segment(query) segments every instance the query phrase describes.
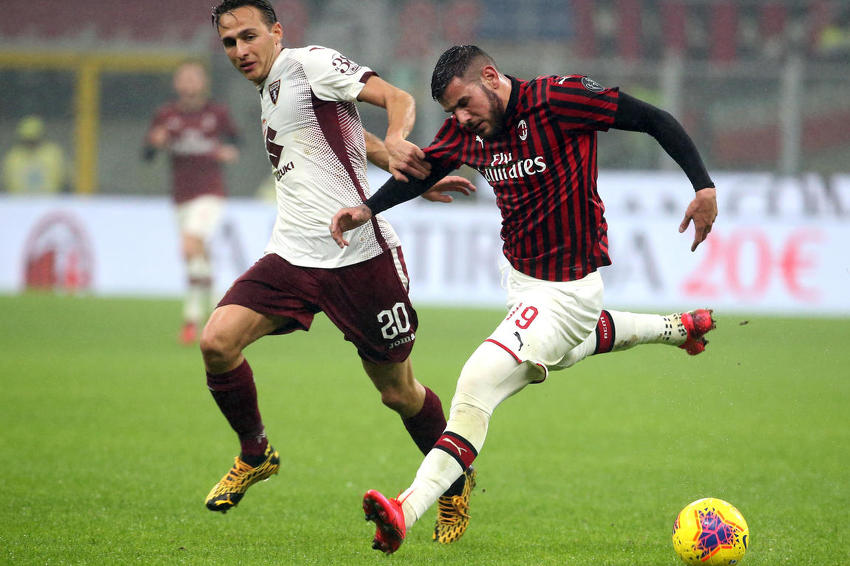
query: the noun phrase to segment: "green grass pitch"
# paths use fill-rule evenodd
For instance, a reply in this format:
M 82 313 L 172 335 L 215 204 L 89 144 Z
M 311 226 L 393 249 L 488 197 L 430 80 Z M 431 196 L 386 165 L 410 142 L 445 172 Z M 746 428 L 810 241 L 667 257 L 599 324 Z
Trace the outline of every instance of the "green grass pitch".
M 249 490 L 239 507 L 223 516 L 205 510 L 202 499 L 231 464 L 239 445 L 208 393 L 198 350 L 177 346 L 178 302 L 27 295 L 0 298 L 0 413 L 3 504 L 0 508 L 0 564 L 305 564 L 506 565 L 677 565 L 669 534 L 678 509 L 696 498 L 711 496 L 732 501 L 748 519 L 752 543 L 743 565 L 839 565 L 850 561 L 850 320 L 749 317 L 720 313 L 707 353 L 693 358 L 670 346 L 643 346 L 628 352 L 592 358 L 506 401 L 494 415 L 486 446 L 476 463 L 480 483 L 473 496 L 471 525 L 463 540 L 446 548 L 431 542 L 434 508 L 413 528 L 399 552 L 388 558 L 370 549 L 373 524 L 364 522 L 359 499 L 371 487 L 393 495 L 408 485 L 421 458 L 395 414 L 383 408 L 352 348 L 321 314 L 310 332 L 263 339 L 246 351 L 255 372 L 267 432 L 283 458 L 281 474 Z M 413 363 L 417 377 L 436 391 L 448 408 L 457 374 L 467 356 L 501 319 L 502 311 L 422 309 Z

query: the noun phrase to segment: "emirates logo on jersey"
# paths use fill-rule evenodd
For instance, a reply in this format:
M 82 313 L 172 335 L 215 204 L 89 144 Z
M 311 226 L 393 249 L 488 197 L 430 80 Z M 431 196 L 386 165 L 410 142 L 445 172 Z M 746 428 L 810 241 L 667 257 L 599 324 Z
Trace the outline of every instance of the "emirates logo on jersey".
M 528 134 L 528 125 L 524 119 L 520 120 L 517 126 L 517 130 L 520 141 L 526 141 Z
M 501 152 L 493 154 L 490 164 L 478 170 L 491 185 L 504 181 L 510 181 L 545 172 L 549 168 L 543 156 L 537 156 L 515 160 L 512 153 L 508 152 Z
M 277 103 L 280 90 L 280 86 L 281 80 L 277 80 L 270 84 L 268 89 L 270 98 L 273 104 Z

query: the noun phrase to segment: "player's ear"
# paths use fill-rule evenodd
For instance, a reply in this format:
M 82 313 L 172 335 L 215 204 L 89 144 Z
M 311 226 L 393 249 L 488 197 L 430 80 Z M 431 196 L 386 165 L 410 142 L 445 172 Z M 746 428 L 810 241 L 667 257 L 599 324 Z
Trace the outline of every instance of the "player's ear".
M 273 24 L 270 31 L 275 38 L 277 43 L 282 43 L 283 32 L 281 23 L 278 21 Z
M 481 71 L 481 79 L 483 83 L 487 85 L 491 88 L 496 88 L 499 82 L 499 71 L 492 65 L 485 65 Z

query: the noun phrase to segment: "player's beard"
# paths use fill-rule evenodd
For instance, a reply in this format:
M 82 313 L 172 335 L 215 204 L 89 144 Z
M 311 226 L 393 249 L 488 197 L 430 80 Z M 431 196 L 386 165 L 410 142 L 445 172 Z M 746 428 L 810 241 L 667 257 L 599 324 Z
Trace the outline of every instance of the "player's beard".
M 495 92 L 487 88 L 481 83 L 479 86 L 487 97 L 490 106 L 487 120 L 491 125 L 491 130 L 480 137 L 484 139 L 491 140 L 501 135 L 505 130 L 505 112 L 501 105 L 501 101 Z

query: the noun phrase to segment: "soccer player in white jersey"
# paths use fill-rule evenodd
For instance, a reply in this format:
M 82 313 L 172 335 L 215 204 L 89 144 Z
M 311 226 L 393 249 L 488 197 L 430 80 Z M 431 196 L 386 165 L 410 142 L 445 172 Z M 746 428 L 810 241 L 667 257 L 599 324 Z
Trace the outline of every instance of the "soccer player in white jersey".
M 340 53 L 324 47 L 283 48 L 283 31 L 270 4 L 264 0 L 225 0 L 213 10 L 212 19 L 226 53 L 234 67 L 257 86 L 261 105 L 263 138 L 276 181 L 277 217 L 265 255 L 233 284 L 210 317 L 200 341 L 210 392 L 240 440 L 241 451 L 230 471 L 213 488 L 205 502 L 210 510 L 224 512 L 238 504 L 248 487 L 279 472 L 280 454 L 268 443 L 259 410 L 252 371 L 241 351 L 262 336 L 309 329 L 314 315 L 323 311 L 356 347 L 365 370 L 380 393 L 384 404 L 397 412 L 418 448 L 427 454 L 447 425 L 439 397 L 414 378 L 409 358 L 417 327 L 417 315 L 409 300 L 406 269 L 399 241 L 390 224 L 379 217 L 353 233 L 351 246 L 340 250 L 327 235 L 327 222 L 338 208 L 361 203 L 370 194 L 366 175 L 367 157 L 400 180 L 425 177 L 430 170 L 419 147 L 405 140 L 415 119 L 413 98 Z M 470 467 L 445 495 L 463 504 L 463 513 L 454 507 L 440 518 L 455 525 L 449 537 L 434 537 L 441 542 L 451 542 L 462 534 L 468 520 L 466 509 L 475 473 Z M 359 100 L 387 109 L 388 127 L 385 141 L 365 133 L 355 104 Z M 442 191 L 453 190 L 468 194 L 475 187 L 467 180 L 456 176 L 430 195 L 432 200 L 451 201 Z

